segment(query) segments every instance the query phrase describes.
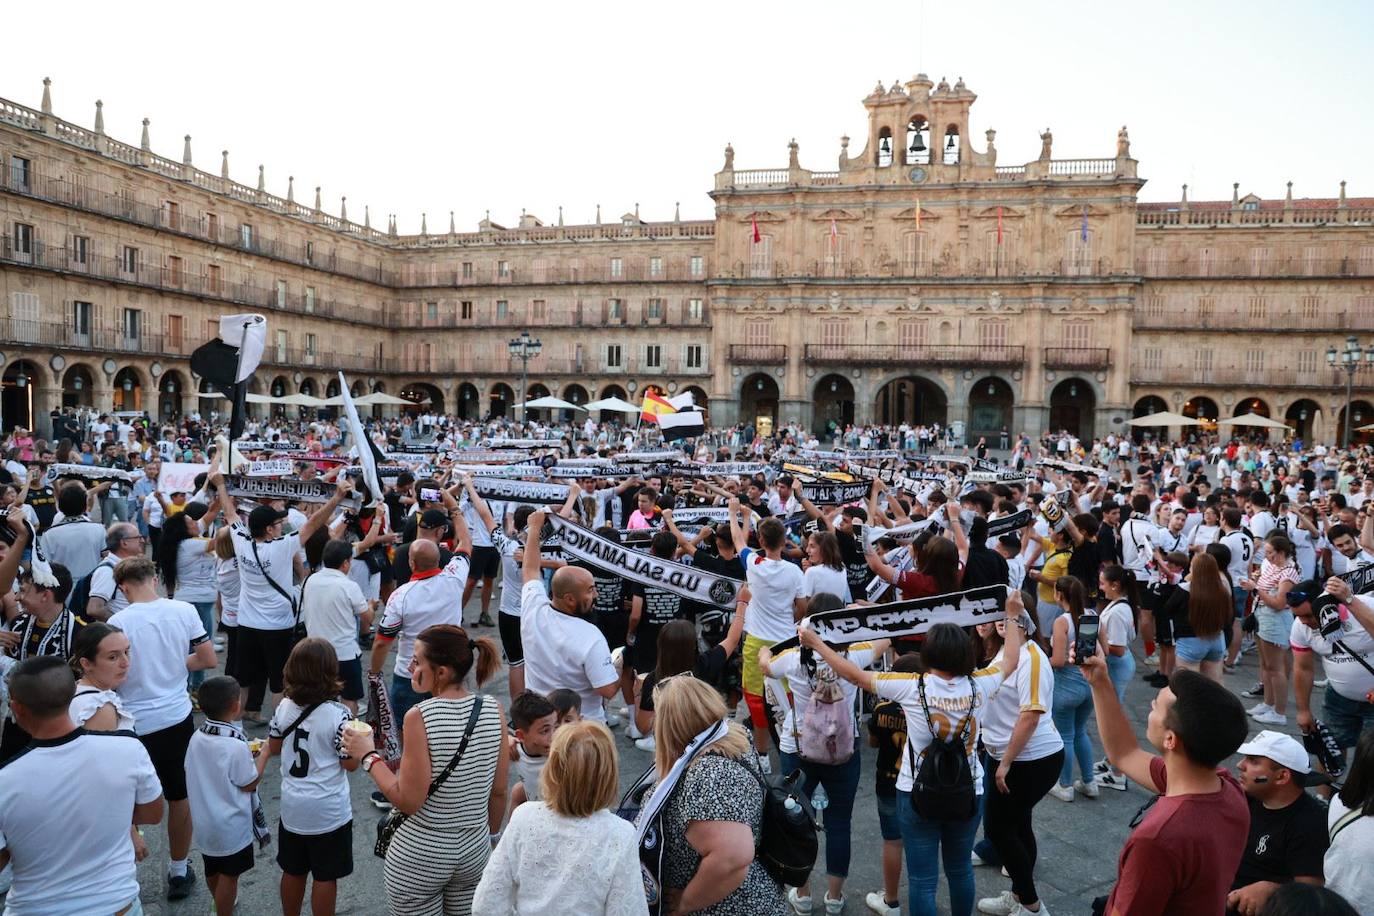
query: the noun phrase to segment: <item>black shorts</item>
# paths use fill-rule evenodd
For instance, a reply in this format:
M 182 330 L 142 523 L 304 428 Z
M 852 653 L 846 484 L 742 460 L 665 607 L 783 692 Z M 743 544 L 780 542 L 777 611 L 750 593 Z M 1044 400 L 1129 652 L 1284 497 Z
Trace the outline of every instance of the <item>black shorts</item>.
M 509 667 L 523 667 L 524 663 L 523 646 L 521 638 L 521 617 L 503 612 L 498 612 L 498 629 L 504 654 Z
M 224 675 L 237 678 L 238 664 L 238 627 L 234 625 L 226 625 L 220 622 L 219 627 L 221 633 L 225 636 L 226 644 L 226 651 L 224 667 Z
M 1159 609 L 1154 612 L 1155 624 L 1155 641 L 1162 646 L 1174 646 L 1174 623 L 1172 617 Z
M 353 824 L 351 820 L 344 825 L 327 833 L 316 835 L 297 834 L 279 824 L 277 862 L 284 873 L 297 877 L 309 874 L 317 881 L 335 881 L 351 874 L 353 870 L 352 849 Z
M 361 657 L 338 661 L 339 677 L 343 684 L 341 695 L 345 700 L 359 701 L 363 699 L 364 693 Z
M 487 579 L 494 579 L 500 571 L 500 552 L 494 546 L 475 546 L 472 548 L 468 580 Z
M 283 687 L 282 672 L 293 645 L 293 629 L 269 630 L 258 629 L 240 625 L 238 629 L 236 658 L 237 677 L 241 684 L 246 687 L 265 679 L 273 693 L 281 693 Z
M 206 855 L 202 856 L 206 877 L 217 875 L 236 877 L 253 868 L 254 864 L 254 855 L 253 842 L 237 852 L 227 856 L 214 856 Z
M 150 757 L 163 790 L 164 798 L 169 801 L 184 800 L 188 798 L 185 768 L 185 760 L 190 741 L 195 730 L 193 715 L 188 715 L 183 721 L 175 725 L 139 737 Z

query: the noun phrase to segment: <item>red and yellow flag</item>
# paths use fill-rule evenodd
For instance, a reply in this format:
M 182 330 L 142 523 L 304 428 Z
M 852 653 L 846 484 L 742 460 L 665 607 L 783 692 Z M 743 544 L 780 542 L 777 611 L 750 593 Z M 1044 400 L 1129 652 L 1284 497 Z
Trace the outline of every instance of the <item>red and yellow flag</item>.
M 652 392 L 646 392 L 642 402 L 641 411 L 641 421 L 656 422 L 659 415 L 675 413 L 676 409 L 664 397 Z

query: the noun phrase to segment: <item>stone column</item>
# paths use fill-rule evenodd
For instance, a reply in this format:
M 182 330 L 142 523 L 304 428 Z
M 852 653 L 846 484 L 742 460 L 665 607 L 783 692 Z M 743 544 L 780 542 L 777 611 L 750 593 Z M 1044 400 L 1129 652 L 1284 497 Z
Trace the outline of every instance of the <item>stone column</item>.
M 31 424 L 36 435 L 53 440 L 53 431 L 50 412 L 61 404 L 61 388 L 45 386 L 41 387 L 35 386 L 33 390 Z

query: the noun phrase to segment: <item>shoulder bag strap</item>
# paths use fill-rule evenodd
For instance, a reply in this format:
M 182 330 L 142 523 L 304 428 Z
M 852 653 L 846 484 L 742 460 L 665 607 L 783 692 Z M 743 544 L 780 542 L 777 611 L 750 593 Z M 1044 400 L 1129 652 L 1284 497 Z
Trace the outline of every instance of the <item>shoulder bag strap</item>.
M 315 703 L 306 708 L 281 735 L 279 740 L 283 740 L 295 730 L 317 709 L 323 704 L 321 703 Z
M 483 704 L 483 696 L 477 693 L 459 745 L 450 761 L 437 777 L 432 780 L 427 793 L 427 798 L 439 789 L 455 768 L 463 754 L 476 727 Z
M 1333 641 L 1334 646 L 1344 652 L 1357 662 L 1374 676 L 1374 668 L 1361 655 L 1357 654 L 1348 648 L 1342 640 L 1338 639 Z
M 260 559 L 256 540 L 250 537 L 251 549 L 260 574 L 262 574 L 274 591 L 287 599 L 291 607 L 294 619 L 299 622 L 299 608 L 296 600 L 269 575 L 263 569 Z
M 1335 822 L 1331 827 L 1329 834 L 1329 842 L 1333 842 L 1336 837 L 1340 832 L 1363 816 L 1363 806 L 1349 811 Z

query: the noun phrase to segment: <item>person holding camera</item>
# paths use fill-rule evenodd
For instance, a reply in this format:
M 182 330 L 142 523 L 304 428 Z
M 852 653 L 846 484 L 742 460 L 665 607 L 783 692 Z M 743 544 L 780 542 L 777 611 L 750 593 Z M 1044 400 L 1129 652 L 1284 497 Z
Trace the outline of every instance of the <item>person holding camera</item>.
M 1294 691 L 1297 709 L 1297 723 L 1305 735 L 1313 732 L 1317 723 L 1310 707 L 1315 671 L 1315 656 L 1320 656 L 1329 682 L 1323 699 L 1322 718 L 1343 753 L 1357 743 L 1361 733 L 1374 727 L 1374 609 L 1365 597 L 1354 595 L 1349 584 L 1336 576 L 1326 580 L 1324 595 L 1322 585 L 1314 580 L 1303 581 L 1287 592 L 1286 600 L 1294 615 L 1290 638 L 1294 659 Z

